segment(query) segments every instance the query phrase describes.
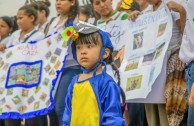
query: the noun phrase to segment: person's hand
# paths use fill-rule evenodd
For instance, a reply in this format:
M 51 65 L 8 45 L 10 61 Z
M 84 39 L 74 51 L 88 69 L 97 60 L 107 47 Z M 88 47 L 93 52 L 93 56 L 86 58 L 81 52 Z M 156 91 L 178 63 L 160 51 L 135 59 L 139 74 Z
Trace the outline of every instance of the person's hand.
M 189 99 L 189 103 L 192 108 L 194 108 L 194 84 L 193 82 L 191 89 L 191 91 Z
M 173 1 L 169 1 L 167 4 L 168 8 L 173 11 L 177 12 L 181 12 L 184 8 L 183 6 Z
M 0 51 L 2 52 L 6 49 L 6 45 L 4 44 L 0 44 Z
M 137 17 L 141 14 L 139 11 L 136 10 L 132 12 L 131 13 L 128 18 L 129 20 L 134 21 L 138 18 Z
M 120 64 L 122 62 L 124 54 L 124 47 L 122 47 L 114 58 L 114 61 L 118 59 L 120 59 Z

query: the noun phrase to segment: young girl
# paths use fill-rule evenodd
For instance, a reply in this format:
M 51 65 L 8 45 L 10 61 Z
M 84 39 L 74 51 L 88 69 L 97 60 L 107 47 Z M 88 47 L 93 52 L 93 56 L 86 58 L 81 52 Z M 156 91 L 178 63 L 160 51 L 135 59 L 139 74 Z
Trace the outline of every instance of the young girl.
M 19 29 L 20 30 L 15 31 L 11 36 L 7 46 L 5 46 L 5 48 L 9 46 L 10 45 L 15 45 L 28 42 L 41 40 L 42 39 L 44 38 L 44 34 L 40 32 L 38 32 L 35 28 L 35 24 L 37 17 L 37 12 L 34 7 L 28 6 L 24 6 L 20 8 L 17 13 L 17 22 Z M 19 126 L 21 125 L 21 121 L 18 119 L 5 119 L 5 126 Z M 39 124 L 40 123 L 36 120 L 34 121 L 30 121 L 34 123 L 29 123 L 29 120 L 37 119 L 42 116 L 38 116 L 33 118 L 27 120 L 26 122 L 28 126 L 43 126 L 45 125 Z
M 83 73 L 78 75 L 73 78 L 68 89 L 68 93 L 66 97 L 66 106 L 65 111 L 63 117 L 63 126 L 70 126 L 68 125 L 77 126 L 85 125 L 89 126 L 106 125 L 125 126 L 125 123 L 122 117 L 121 107 L 120 100 L 120 89 L 111 76 L 106 73 L 106 63 L 111 64 L 114 69 L 116 68 L 113 63 L 112 59 L 112 55 L 113 47 L 107 33 L 106 33 L 94 26 L 82 23 L 79 23 L 74 26 L 76 32 L 78 31 L 80 32 L 72 34 L 72 38 L 74 41 L 72 44 L 72 51 L 74 59 L 78 62 L 82 69 Z M 80 36 L 77 39 L 76 36 Z M 117 69 L 117 75 L 119 75 Z
M 13 30 L 14 24 L 14 22 L 10 17 L 6 16 L 2 16 L 4 17 L 0 17 L 0 44 L 6 44 L 9 40 L 9 38 Z

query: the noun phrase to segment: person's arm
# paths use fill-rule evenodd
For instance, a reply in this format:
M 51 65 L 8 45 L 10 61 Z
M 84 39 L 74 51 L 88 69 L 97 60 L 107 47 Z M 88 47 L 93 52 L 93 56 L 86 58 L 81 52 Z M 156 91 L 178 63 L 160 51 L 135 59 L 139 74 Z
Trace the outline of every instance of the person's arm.
M 179 27 L 181 32 L 183 33 L 186 21 L 186 11 L 184 7 L 180 4 L 177 3 L 173 1 L 169 1 L 167 4 L 168 8 L 173 11 L 176 12 L 178 12 L 180 15 L 180 19 L 176 21 L 176 23 Z
M 126 125 L 123 118 L 122 117 L 121 105 L 120 98 L 120 90 L 119 88 L 114 81 L 109 81 L 107 85 L 103 90 L 102 92 L 101 101 L 103 114 L 102 115 L 102 120 L 100 124 L 100 125 L 107 126 L 124 126 Z
M 189 99 L 189 103 L 192 108 L 194 108 L 194 84 L 193 82 L 192 86 Z

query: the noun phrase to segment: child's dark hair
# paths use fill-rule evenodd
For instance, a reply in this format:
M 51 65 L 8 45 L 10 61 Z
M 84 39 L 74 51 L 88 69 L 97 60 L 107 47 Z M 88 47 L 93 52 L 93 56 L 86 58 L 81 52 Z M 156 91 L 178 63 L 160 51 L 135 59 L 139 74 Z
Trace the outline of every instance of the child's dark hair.
M 73 6 L 71 8 L 69 12 L 67 21 L 66 21 L 65 25 L 69 24 L 74 21 L 77 15 L 78 15 L 79 5 L 78 0 L 75 0 L 75 2 Z M 69 0 L 70 2 L 74 0 Z
M 48 7 L 50 6 L 50 2 L 47 0 L 43 1 L 36 1 L 31 3 L 32 6 L 36 9 L 40 11 L 44 10 L 46 14 L 46 17 L 48 17 L 50 13 L 50 11 Z
M 76 43 L 85 44 L 91 44 L 91 42 L 95 44 L 96 45 L 98 45 L 101 40 L 102 43 L 102 38 L 99 32 L 95 32 L 88 35 L 89 34 L 83 34 L 79 33 L 79 36 L 77 40 L 76 39 Z M 114 50 L 110 49 L 110 55 L 105 59 L 104 60 L 106 63 L 107 64 L 111 65 L 112 69 L 116 72 L 114 72 L 114 76 L 117 77 L 118 82 L 117 83 L 120 89 L 122 98 L 122 102 L 123 104 L 125 103 L 125 99 L 126 97 L 124 92 L 120 85 L 120 75 L 119 71 L 117 67 L 113 62 L 112 51 Z
M 19 11 L 23 10 L 28 17 L 33 16 L 34 16 L 34 22 L 33 20 L 34 25 L 37 19 L 37 10 L 33 7 L 30 5 L 26 5 L 22 6 L 19 10 Z
M 17 24 L 13 18 L 11 17 L 5 16 L 4 16 L 0 17 L 0 19 L 1 19 L 5 22 L 6 22 L 9 27 L 12 28 L 12 32 L 10 33 L 13 33 L 16 29 L 17 31 Z

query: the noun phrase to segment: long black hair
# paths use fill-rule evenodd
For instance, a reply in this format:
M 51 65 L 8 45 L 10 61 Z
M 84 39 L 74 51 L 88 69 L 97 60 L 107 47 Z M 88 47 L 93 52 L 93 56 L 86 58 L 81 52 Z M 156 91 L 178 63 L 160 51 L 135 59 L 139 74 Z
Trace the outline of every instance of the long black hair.
M 72 23 L 78 15 L 79 5 L 78 0 L 75 0 L 74 6 L 73 4 L 69 12 L 67 21 L 66 21 L 65 25 Z M 68 1 L 72 1 L 74 0 L 70 0 Z

